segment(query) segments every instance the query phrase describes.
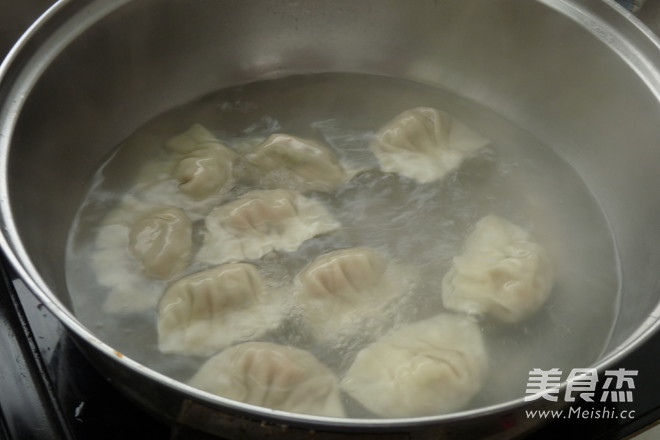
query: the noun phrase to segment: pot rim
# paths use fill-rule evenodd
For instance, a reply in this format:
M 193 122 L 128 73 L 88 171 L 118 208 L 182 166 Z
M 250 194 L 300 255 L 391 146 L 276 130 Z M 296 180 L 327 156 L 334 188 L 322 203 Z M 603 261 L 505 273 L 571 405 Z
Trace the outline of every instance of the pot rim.
M 89 330 L 59 301 L 39 275 L 24 247 L 17 231 L 11 208 L 7 178 L 0 180 L 0 245 L 7 259 L 32 293 L 71 331 L 94 348 L 122 366 L 130 369 L 182 394 L 194 397 L 200 401 L 261 419 L 268 419 L 280 422 L 359 430 L 389 429 L 459 421 L 464 422 L 489 414 L 511 412 L 530 405 L 524 397 L 484 407 L 433 416 L 379 419 L 325 417 L 271 409 L 235 401 L 197 389 L 157 372 L 122 354 L 98 338 Z M 69 42 L 102 17 L 133 0 L 119 0 L 82 5 L 75 0 L 59 0 L 36 20 L 12 48 L 0 66 L 0 162 L 0 174 L 6 177 L 11 135 L 21 109 L 30 91 L 45 68 Z M 535 0 L 577 22 L 607 44 L 633 69 L 655 97 L 660 101 L 660 39 L 633 15 L 611 0 L 596 2 L 585 0 Z M 614 363 L 621 360 L 651 337 L 660 327 L 660 303 L 636 331 L 614 350 L 591 366 L 601 372 Z M 584 376 L 578 376 L 562 383 L 562 390 L 571 382 L 580 380 Z M 47 39 L 58 44 L 39 45 Z M 58 27 L 58 20 L 68 26 Z M 75 14 L 67 17 L 70 9 Z

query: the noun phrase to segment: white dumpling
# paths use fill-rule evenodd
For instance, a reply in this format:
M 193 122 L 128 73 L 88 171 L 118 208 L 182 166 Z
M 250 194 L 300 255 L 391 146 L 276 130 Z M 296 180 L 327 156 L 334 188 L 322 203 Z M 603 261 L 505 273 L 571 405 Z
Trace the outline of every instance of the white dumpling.
M 166 148 L 173 152 L 185 154 L 190 153 L 202 147 L 207 146 L 210 144 L 220 144 L 220 142 L 210 131 L 200 124 L 195 124 L 184 132 L 169 139 L 166 143 Z
M 178 162 L 173 174 L 178 181 L 180 190 L 194 199 L 199 199 L 230 190 L 234 184 L 232 170 L 238 156 L 226 147 L 221 145 L 217 145 L 198 149 L 191 152 Z
M 329 192 L 340 186 L 346 178 L 346 174 L 334 153 L 327 147 L 321 145 L 314 141 L 284 134 L 273 134 L 258 145 L 252 153 L 246 155 L 245 172 L 247 179 L 265 188 L 277 188 L 293 190 L 304 192 L 310 191 Z
M 192 249 L 192 223 L 183 210 L 175 207 L 168 206 L 155 209 L 147 213 L 133 224 L 129 233 L 129 247 L 133 256 L 143 264 L 145 274 L 153 278 L 168 279 L 184 270 L 189 265 Z
M 278 291 L 266 285 L 263 279 L 254 266 L 244 263 L 223 265 L 189 275 L 173 283 L 165 292 L 158 306 L 158 324 L 159 348 L 162 352 L 204 356 L 209 356 L 232 344 L 257 337 L 277 326 L 282 319 L 284 302 Z
M 145 204 L 129 194 L 122 198 L 122 203 L 105 217 L 98 229 L 91 256 L 91 267 L 99 284 L 107 289 L 107 297 L 103 306 L 105 312 L 112 313 L 132 313 L 153 309 L 156 305 L 167 280 L 182 274 L 191 260 L 192 244 L 192 226 L 188 216 L 180 209 L 172 206 Z
M 320 256 L 300 272 L 295 279 L 295 297 L 306 326 L 317 340 L 329 340 L 356 333 L 365 326 L 377 326 L 390 319 L 386 310 L 391 300 L 403 295 L 407 285 L 406 274 L 401 269 L 371 248 L 349 248 L 331 252 Z
M 442 314 L 435 317 L 396 329 L 360 351 L 342 379 L 342 389 L 373 413 L 385 417 L 410 417 L 427 416 L 451 412 L 463 408 L 480 389 L 484 381 L 488 363 L 488 359 L 479 327 L 472 321 L 460 315 Z
M 448 114 L 430 107 L 418 107 L 402 112 L 380 129 L 371 145 L 372 150 L 379 161 L 383 171 L 397 173 L 423 183 L 440 179 L 450 172 L 458 168 L 465 159 L 478 150 L 486 146 L 489 142 L 476 132 Z
M 205 220 L 206 231 L 202 246 L 196 258 L 200 261 L 212 264 L 251 259 L 257 259 L 274 250 L 295 251 L 301 243 L 317 235 L 329 232 L 339 227 L 338 223 L 321 203 L 291 191 L 283 190 L 256 190 L 245 194 L 237 199 L 213 209 Z
M 233 171 L 234 166 L 240 157 L 216 138 L 202 126 L 197 124 L 185 132 L 170 139 L 166 144 L 168 149 L 181 154 L 175 166 L 172 174 L 179 184 L 179 190 L 196 200 L 202 199 L 210 196 L 226 192 L 232 188 L 235 182 Z
M 311 354 L 301 349 L 264 342 L 248 342 L 227 349 L 207 361 L 189 382 L 191 386 L 224 397 L 246 403 L 284 411 L 333 417 L 344 417 L 345 413 L 341 402 L 338 381 L 332 372 Z
M 480 220 L 466 240 L 464 244 L 462 253 L 454 258 L 450 269 L 442 280 L 442 299 L 446 308 L 477 315 L 489 314 L 504 322 L 513 323 L 520 321 L 538 310 L 544 303 L 550 294 L 554 280 L 553 269 L 545 250 L 535 242 L 527 231 L 508 221 L 493 215 L 488 215 Z

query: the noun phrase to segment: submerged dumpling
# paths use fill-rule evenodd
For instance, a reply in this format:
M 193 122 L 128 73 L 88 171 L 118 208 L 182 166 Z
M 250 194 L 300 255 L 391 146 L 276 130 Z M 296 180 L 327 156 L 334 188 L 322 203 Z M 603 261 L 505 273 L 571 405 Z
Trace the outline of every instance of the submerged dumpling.
M 133 256 L 143 264 L 145 274 L 153 278 L 168 279 L 185 269 L 190 261 L 192 246 L 192 223 L 183 210 L 175 207 L 167 206 L 150 211 L 133 224 L 129 233 L 129 247 Z
M 162 352 L 208 356 L 234 343 L 257 337 L 278 325 L 282 318 L 283 304 L 276 291 L 267 287 L 258 271 L 252 265 L 242 263 L 223 265 L 187 276 L 173 283 L 166 291 L 158 306 L 158 325 L 159 347 Z
M 331 371 L 311 354 L 296 348 L 263 342 L 248 342 L 227 349 L 207 361 L 189 382 L 191 386 L 234 400 L 278 410 L 332 417 L 344 417 L 345 413 L 341 402 L 338 381 Z
M 488 140 L 448 114 L 429 107 L 418 107 L 403 112 L 379 130 L 371 146 L 372 150 L 378 159 L 383 171 L 394 172 L 423 183 L 439 179 L 457 168 L 470 155 L 488 144 Z
M 376 251 L 368 248 L 349 248 L 328 253 L 318 258 L 300 274 L 298 278 L 306 294 L 318 298 L 324 299 L 336 297 L 342 301 L 338 306 L 359 302 L 361 295 L 377 286 L 383 280 L 387 262 Z
M 502 321 L 509 323 L 518 322 L 538 310 L 548 297 L 551 291 L 554 279 L 552 266 L 544 249 L 534 241 L 528 232 L 506 220 L 493 215 L 488 215 L 480 220 L 466 240 L 462 253 L 453 259 L 452 266 L 442 281 L 442 296 L 444 305 L 449 309 L 478 315 L 489 314 Z
M 380 321 L 389 319 L 385 310 L 391 300 L 402 295 L 406 288 L 405 275 L 394 265 L 374 250 L 369 248 L 350 248 L 331 252 L 321 256 L 315 260 L 298 274 L 295 281 L 296 286 L 295 297 L 300 307 L 303 320 L 316 339 L 324 340 L 335 338 L 340 335 L 355 333 L 361 326 L 376 324 Z
M 99 284 L 107 289 L 108 294 L 103 306 L 105 311 L 111 313 L 133 313 L 155 308 L 166 281 L 184 273 L 191 260 L 192 248 L 192 224 L 188 216 L 180 209 L 174 206 L 145 204 L 129 194 L 122 198 L 122 203 L 115 209 L 110 211 L 99 226 L 91 256 L 90 265 Z
M 233 166 L 239 156 L 226 147 L 219 145 L 196 149 L 180 160 L 175 169 L 173 175 L 178 181 L 180 190 L 194 199 L 199 199 L 227 191 L 234 185 L 234 179 L 232 174 Z
M 166 143 L 166 148 L 174 152 L 183 154 L 190 153 L 198 149 L 209 145 L 210 144 L 220 144 L 220 142 L 210 131 L 200 124 L 195 124 L 184 132 L 169 139 Z
M 480 330 L 474 322 L 460 315 L 442 314 L 435 317 L 396 329 L 360 351 L 342 379 L 342 389 L 373 413 L 385 417 L 413 417 L 434 415 L 458 410 L 465 406 L 482 386 L 487 368 L 488 360 Z
M 223 144 L 201 125 L 197 124 L 185 132 L 170 139 L 166 144 L 169 149 L 182 154 L 173 171 L 173 175 L 178 182 L 180 191 L 197 200 L 228 191 L 234 185 L 233 168 L 239 157 L 236 153 Z
M 293 251 L 304 241 L 313 237 L 336 229 L 340 226 L 321 203 L 291 191 L 283 190 L 254 190 L 233 201 L 220 206 L 211 211 L 205 220 L 206 230 L 203 244 L 197 256 L 200 261 L 213 264 L 250 259 L 257 259 L 274 250 Z
M 335 189 L 343 183 L 346 177 L 345 173 L 336 156 L 330 149 L 310 140 L 284 134 L 272 134 L 251 153 L 246 156 L 245 173 L 248 179 L 266 188 L 278 188 L 296 190 L 303 192 L 312 191 L 329 192 Z

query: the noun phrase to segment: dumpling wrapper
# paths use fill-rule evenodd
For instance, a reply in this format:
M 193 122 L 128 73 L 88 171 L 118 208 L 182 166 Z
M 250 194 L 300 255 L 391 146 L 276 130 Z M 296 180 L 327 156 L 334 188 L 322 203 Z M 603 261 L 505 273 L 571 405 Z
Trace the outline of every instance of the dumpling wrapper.
M 403 270 L 371 248 L 348 248 L 327 253 L 317 258 L 300 272 L 295 279 L 295 296 L 303 321 L 317 341 L 338 340 L 345 336 L 354 335 L 368 327 L 376 333 L 376 327 L 392 320 L 387 308 L 393 300 L 402 296 L 407 288 L 408 281 Z
M 221 144 L 219 140 L 207 129 L 202 124 L 195 124 L 187 130 L 173 137 L 166 141 L 165 145 L 168 150 L 178 153 L 185 154 L 190 153 L 209 144 Z
M 127 194 L 143 203 L 154 205 L 163 204 L 175 206 L 184 210 L 193 221 L 203 218 L 212 208 L 225 201 L 236 183 L 234 170 L 240 159 L 239 155 L 220 141 L 201 125 L 196 124 L 188 130 L 169 139 L 158 155 L 143 164 Z M 142 148 L 139 144 L 136 148 Z
M 133 256 L 143 264 L 145 274 L 151 277 L 166 280 L 181 272 L 186 268 L 190 261 L 192 250 L 192 223 L 183 210 L 175 207 L 168 206 L 155 209 L 149 212 L 132 225 L 129 234 L 129 248 Z
M 179 183 L 179 189 L 184 193 L 197 200 L 220 193 L 228 192 L 234 185 L 233 168 L 238 156 L 226 147 L 221 145 L 201 148 L 193 151 L 180 160 L 175 169 L 173 175 Z
M 441 178 L 458 168 L 465 159 L 487 145 L 489 141 L 461 122 L 449 115 L 436 109 L 427 107 L 418 107 L 402 112 L 380 129 L 371 145 L 371 149 L 379 161 L 382 171 L 397 173 L 422 183 L 430 182 Z
M 314 191 L 323 192 L 330 192 L 336 189 L 346 180 L 347 176 L 338 159 L 331 149 L 314 141 L 285 134 L 274 133 L 258 145 L 252 153 L 246 155 L 244 174 L 246 178 L 264 188 L 296 190 L 302 192 Z
M 199 200 L 210 196 L 224 193 L 230 190 L 235 184 L 233 173 L 234 166 L 240 157 L 216 138 L 205 128 L 199 124 L 195 124 L 187 131 L 170 139 L 166 144 L 167 148 L 183 155 L 174 168 L 173 175 L 178 182 L 180 191 L 194 199 Z
M 338 380 L 332 372 L 309 352 L 293 347 L 264 342 L 247 342 L 227 349 L 209 359 L 191 379 L 188 383 L 192 386 L 211 393 L 234 400 L 277 410 L 331 417 L 345 417 L 340 394 Z
M 508 221 L 493 215 L 488 215 L 480 220 L 473 231 L 465 241 L 462 253 L 454 258 L 450 269 L 444 277 L 442 283 L 442 297 L 444 306 L 449 309 L 476 315 L 491 315 L 501 321 L 508 323 L 518 322 L 534 313 L 544 304 L 551 292 L 554 281 L 554 272 L 551 262 L 544 249 L 534 241 L 527 231 Z
M 479 326 L 471 320 L 460 315 L 442 314 L 429 319 L 404 326 L 393 331 L 359 351 L 353 363 L 342 379 L 340 387 L 353 398 L 376 415 L 393 418 L 428 416 L 451 412 L 463 408 L 482 387 L 488 365 L 488 360 Z
M 159 349 L 165 353 L 174 353 L 190 355 L 209 356 L 235 343 L 255 338 L 280 325 L 284 312 L 284 299 L 278 290 L 266 284 L 256 268 L 250 264 L 241 263 L 223 265 L 189 275 L 174 282 L 165 292 L 158 306 L 158 323 Z
M 123 199 L 122 205 L 108 214 L 99 228 L 94 243 L 90 264 L 99 284 L 108 289 L 108 295 L 102 307 L 107 313 L 132 313 L 153 309 L 156 305 L 167 280 L 175 277 L 184 272 L 191 259 L 192 239 L 191 222 L 183 211 L 175 207 L 148 205 L 128 196 Z
M 337 229 L 340 225 L 320 202 L 305 197 L 298 193 L 285 190 L 256 190 L 245 194 L 237 199 L 213 209 L 205 220 L 206 231 L 201 248 L 197 256 L 198 261 L 214 264 L 260 258 L 271 251 L 294 251 L 305 241 L 315 236 Z

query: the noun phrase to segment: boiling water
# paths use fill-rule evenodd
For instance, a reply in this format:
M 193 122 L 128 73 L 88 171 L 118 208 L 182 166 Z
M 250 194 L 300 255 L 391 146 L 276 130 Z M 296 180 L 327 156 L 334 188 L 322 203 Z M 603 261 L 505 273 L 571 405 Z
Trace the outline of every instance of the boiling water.
M 523 396 L 529 372 L 533 368 L 560 368 L 566 375 L 571 368 L 591 366 L 605 346 L 615 315 L 618 284 L 615 252 L 607 226 L 598 206 L 576 172 L 550 148 L 486 108 L 442 90 L 405 81 L 362 75 L 328 74 L 270 80 L 222 90 L 154 119 L 126 140 L 98 172 L 70 236 L 67 266 L 69 288 L 77 317 L 104 341 L 141 363 L 185 382 L 206 359 L 158 353 L 155 307 L 144 313 L 114 314 L 102 312 L 107 291 L 98 284 L 90 264 L 95 236 L 103 217 L 115 207 L 145 163 L 160 158 L 164 141 L 199 122 L 236 151 L 276 131 L 318 140 L 332 147 L 345 165 L 360 172 L 333 194 L 311 196 L 323 202 L 343 225 L 339 231 L 310 239 L 293 253 L 276 253 L 260 262 L 263 271 L 285 283 L 316 256 L 333 249 L 356 246 L 373 246 L 420 275 L 411 295 L 413 300 L 400 304 L 395 322 L 415 321 L 442 312 L 439 284 L 474 223 L 487 214 L 499 215 L 528 230 L 551 254 L 557 275 L 553 293 L 543 309 L 519 325 L 506 325 L 484 320 L 481 325 L 490 359 L 490 373 L 483 389 L 470 405 L 475 408 Z M 488 147 L 443 180 L 422 185 L 400 176 L 381 172 L 368 146 L 375 131 L 403 110 L 423 105 L 446 111 L 493 141 Z M 281 327 L 259 339 L 295 345 L 309 350 L 341 374 L 356 352 L 370 337 L 334 344 L 315 345 L 299 333 L 295 321 L 285 321 Z M 347 398 L 350 416 L 370 416 Z

